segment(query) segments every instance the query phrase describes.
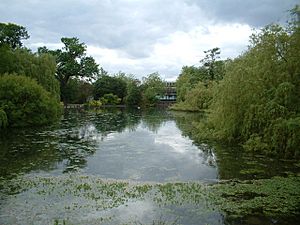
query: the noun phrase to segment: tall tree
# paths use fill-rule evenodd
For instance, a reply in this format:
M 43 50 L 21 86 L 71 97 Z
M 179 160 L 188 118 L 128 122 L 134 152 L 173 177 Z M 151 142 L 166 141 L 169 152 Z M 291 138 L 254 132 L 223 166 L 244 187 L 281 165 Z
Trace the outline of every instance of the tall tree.
M 216 63 L 218 58 L 219 60 L 220 56 L 220 48 L 216 47 L 217 48 L 210 49 L 204 52 L 206 55 L 204 59 L 200 60 L 200 64 L 201 62 L 206 69 L 207 69 L 208 75 L 208 79 L 213 80 L 218 79 L 216 71 Z
M 96 79 L 99 73 L 99 68 L 94 59 L 90 56 L 86 56 L 86 45 L 80 42 L 78 38 L 72 37 L 74 38 L 62 38 L 61 41 L 64 45 L 64 48 L 52 51 L 47 49 L 46 47 L 42 47 L 38 49 L 38 53 L 41 54 L 46 53 L 50 53 L 56 56 L 57 69 L 56 74 L 56 78 L 59 80 L 61 89 L 61 98 L 66 104 L 66 99 L 64 93 L 67 87 L 68 82 L 70 78 L 79 78 L 87 81 L 91 81 Z
M 0 23 L 0 46 L 7 45 L 14 49 L 21 47 L 22 47 L 22 40 L 27 39 L 30 37 L 25 27 L 16 24 L 10 23 Z

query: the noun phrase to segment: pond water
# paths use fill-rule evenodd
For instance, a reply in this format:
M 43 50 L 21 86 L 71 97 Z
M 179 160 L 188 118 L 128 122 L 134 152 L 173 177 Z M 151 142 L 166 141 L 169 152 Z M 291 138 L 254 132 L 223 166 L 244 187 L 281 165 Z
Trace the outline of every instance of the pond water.
M 138 224 L 142 223 L 151 224 L 170 224 L 156 221 L 174 221 L 180 224 L 199 224 L 225 224 L 224 216 L 217 210 L 207 211 L 207 202 L 197 203 L 188 201 L 184 203 L 176 204 L 172 203 L 162 206 L 153 201 L 158 192 L 153 191 L 145 197 L 140 192 L 133 198 L 118 196 L 127 188 L 128 182 L 133 183 L 153 184 L 173 182 L 199 182 L 203 184 L 212 184 L 224 179 L 249 179 L 266 178 L 278 175 L 285 175 L 297 172 L 296 162 L 291 161 L 287 162 L 263 157 L 243 154 L 234 147 L 228 147 L 194 142 L 191 138 L 192 124 L 202 118 L 202 114 L 173 113 L 162 110 L 152 110 L 148 111 L 111 109 L 100 111 L 67 111 L 60 122 L 56 125 L 34 129 L 11 129 L 1 134 L 0 141 L 0 224 Z M 104 196 L 98 196 L 98 199 L 119 197 L 114 206 L 109 202 L 102 203 L 100 208 L 95 196 L 99 191 L 93 189 L 96 184 L 106 179 L 108 183 L 104 188 L 112 189 L 112 183 L 122 186 L 126 182 L 126 188 Z M 81 196 L 82 191 L 89 191 L 89 196 Z M 80 194 L 70 191 L 72 189 L 79 190 Z M 178 192 L 179 200 L 182 193 Z

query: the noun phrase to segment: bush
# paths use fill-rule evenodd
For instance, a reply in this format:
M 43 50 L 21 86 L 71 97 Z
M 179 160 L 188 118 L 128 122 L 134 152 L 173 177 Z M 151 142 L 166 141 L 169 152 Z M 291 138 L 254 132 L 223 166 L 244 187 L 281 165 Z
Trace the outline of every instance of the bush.
M 118 97 L 118 96 L 111 93 L 110 94 L 106 94 L 101 98 L 100 99 L 101 102 L 105 105 L 115 105 L 120 104 L 121 100 L 122 99 Z
M 98 108 L 102 106 L 102 104 L 100 100 L 92 100 L 86 103 L 85 104 L 86 107 L 89 108 Z
M 7 74 L 0 77 L 0 106 L 5 112 L 7 116 L 8 124 L 13 127 L 18 127 L 40 125 L 48 124 L 57 120 L 61 113 L 61 108 L 59 103 L 55 96 L 54 96 L 48 92 L 34 80 L 28 77 L 16 75 L 17 74 Z

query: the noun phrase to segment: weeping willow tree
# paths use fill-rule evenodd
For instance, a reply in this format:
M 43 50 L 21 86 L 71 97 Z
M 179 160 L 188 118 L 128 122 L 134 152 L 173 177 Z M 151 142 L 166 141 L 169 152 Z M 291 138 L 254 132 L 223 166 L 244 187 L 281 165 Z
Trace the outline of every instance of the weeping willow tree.
M 211 113 L 208 118 L 208 123 L 214 131 L 213 134 L 216 138 L 225 140 L 229 142 L 241 142 L 247 150 L 262 152 L 275 155 L 279 155 L 287 158 L 300 157 L 300 73 L 300 30 L 297 22 L 287 28 L 276 25 L 271 25 L 264 28 L 261 32 L 253 34 L 250 39 L 251 44 L 246 52 L 228 65 L 225 77 L 219 84 L 215 93 L 211 107 Z
M 35 79 L 41 86 L 51 93 L 58 99 L 59 99 L 60 92 L 59 83 L 55 77 L 56 67 L 56 63 L 54 57 L 49 54 L 43 54 L 39 55 L 31 53 L 28 49 L 22 48 L 14 49 L 14 50 L 6 46 L 2 46 L 4 47 L 0 47 L 0 74 L 9 73 L 15 73 Z

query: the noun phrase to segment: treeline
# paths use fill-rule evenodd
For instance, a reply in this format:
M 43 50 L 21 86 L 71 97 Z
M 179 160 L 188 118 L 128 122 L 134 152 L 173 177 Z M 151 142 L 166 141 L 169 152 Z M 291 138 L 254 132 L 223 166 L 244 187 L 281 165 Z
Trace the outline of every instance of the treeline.
M 208 113 L 206 122 L 196 125 L 196 134 L 198 138 L 223 140 L 230 143 L 241 143 L 245 150 L 273 155 L 288 158 L 300 158 L 300 152 L 300 62 L 299 58 L 300 48 L 299 7 L 291 11 L 298 16 L 285 27 L 277 25 L 269 25 L 250 37 L 250 45 L 247 51 L 235 59 L 225 61 L 211 60 L 217 57 L 211 57 L 208 63 L 204 60 L 201 67 L 184 67 L 177 81 L 179 102 L 174 108 L 192 110 L 206 110 Z M 207 57 L 217 55 L 218 51 L 210 50 Z M 213 77 L 207 75 L 215 73 Z
M 90 107 L 97 107 L 103 105 L 108 105 L 125 104 L 129 106 L 152 106 L 156 104 L 159 95 L 163 94 L 164 90 L 163 82 L 158 73 L 153 73 L 143 78 L 141 82 L 133 76 L 120 72 L 118 74 L 110 75 L 96 63 L 93 57 L 85 55 L 87 46 L 77 38 L 61 38 L 64 47 L 61 49 L 51 50 L 44 46 L 39 48 L 37 52 L 33 53 L 30 49 L 24 47 L 22 41 L 28 39 L 29 35 L 25 27 L 16 24 L 8 23 L 0 23 L 0 129 L 8 126 L 12 127 L 42 125 L 50 123 L 56 120 L 60 117 L 62 110 L 62 105 L 72 103 L 85 104 Z

